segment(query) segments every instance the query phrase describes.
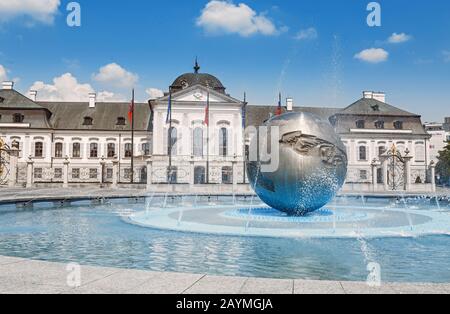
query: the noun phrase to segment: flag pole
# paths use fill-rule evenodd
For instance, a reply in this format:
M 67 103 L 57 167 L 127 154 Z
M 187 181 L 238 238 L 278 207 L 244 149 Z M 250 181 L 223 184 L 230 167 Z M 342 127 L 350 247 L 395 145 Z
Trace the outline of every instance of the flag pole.
M 206 180 L 208 185 L 210 182 L 210 146 L 209 148 L 210 140 L 210 95 L 208 90 L 207 99 L 207 143 L 207 177 Z
M 132 119 L 131 124 L 132 124 L 131 128 L 132 136 L 132 145 L 131 164 L 131 183 L 134 183 L 134 132 L 135 134 L 134 130 L 135 126 L 134 121 L 135 113 L 134 115 L 135 107 L 135 91 L 133 88 L 132 93 L 132 111 L 131 109 L 132 115 Z
M 172 92 L 170 87 L 169 89 L 169 105 L 168 103 L 169 109 L 168 107 L 169 113 L 168 111 L 169 127 L 168 137 L 169 145 L 169 160 L 168 179 L 168 183 L 171 184 L 172 182 L 172 150 L 173 146 L 172 139 L 173 135 L 172 124 Z
M 245 91 L 244 93 L 244 98 L 242 112 L 242 119 L 243 135 L 242 139 L 243 147 L 243 182 L 245 185 L 246 181 L 246 157 L 247 159 L 246 152 L 246 142 L 245 144 L 246 138 L 245 139 L 246 131 L 245 133 L 246 125 L 246 113 L 247 107 L 246 109 L 247 103 L 247 96 Z

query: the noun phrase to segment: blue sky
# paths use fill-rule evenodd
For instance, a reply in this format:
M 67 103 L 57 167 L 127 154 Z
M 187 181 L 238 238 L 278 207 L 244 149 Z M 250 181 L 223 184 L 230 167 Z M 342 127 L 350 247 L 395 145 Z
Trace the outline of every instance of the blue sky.
M 325 0 L 294 1 L 244 0 L 231 2 L 200 0 L 183 1 L 135 0 L 124 1 L 80 0 L 82 27 L 68 27 L 66 21 L 68 0 L 22 0 L 25 7 L 8 7 L 8 0 L 0 0 L 0 79 L 14 79 L 18 90 L 25 92 L 32 86 L 40 91 L 38 95 L 66 99 L 80 97 L 90 90 L 102 92 L 105 99 L 129 99 L 131 86 L 135 86 L 139 100 L 147 99 L 149 88 L 165 91 L 178 75 L 192 70 L 194 58 L 198 56 L 202 71 L 213 74 L 220 78 L 232 96 L 240 99 L 246 90 L 251 104 L 276 104 L 278 89 L 286 96 L 294 97 L 297 106 L 346 106 L 361 97 L 363 90 L 385 91 L 389 103 L 423 115 L 424 120 L 443 120 L 443 116 L 450 116 L 448 91 L 450 84 L 450 2 L 445 0 L 423 1 L 378 1 L 381 5 L 382 26 L 370 28 L 366 22 L 368 0 L 337 1 Z M 41 9 L 32 7 L 33 2 L 47 2 Z

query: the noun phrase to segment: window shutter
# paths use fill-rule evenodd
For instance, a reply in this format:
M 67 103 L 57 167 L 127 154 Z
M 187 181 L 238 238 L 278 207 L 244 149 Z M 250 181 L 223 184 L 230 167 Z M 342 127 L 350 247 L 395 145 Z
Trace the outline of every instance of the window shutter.
M 124 159 L 125 157 L 125 144 L 122 144 L 120 147 L 120 159 Z
M 34 141 L 31 145 L 31 151 L 30 155 L 31 157 L 35 157 L 35 143 Z
M 73 147 L 74 143 L 71 143 L 69 146 L 69 155 L 72 159 L 73 157 Z
M 51 150 L 50 155 L 52 157 L 56 157 L 56 143 L 53 142 L 51 146 Z M 44 158 L 45 156 L 45 149 L 44 151 Z
M 68 157 L 67 151 L 66 153 L 67 145 L 65 142 L 62 144 L 62 150 L 63 148 L 62 153 L 62 157 L 65 158 L 66 158 L 67 155 Z
M 102 152 L 100 157 L 108 158 L 107 157 L 107 145 L 108 145 L 107 143 L 103 143 L 102 145 L 101 143 L 102 148 Z

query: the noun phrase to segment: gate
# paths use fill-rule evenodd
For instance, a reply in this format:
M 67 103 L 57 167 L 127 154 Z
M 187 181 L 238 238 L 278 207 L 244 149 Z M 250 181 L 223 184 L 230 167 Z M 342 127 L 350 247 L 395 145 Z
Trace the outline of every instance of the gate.
M 0 185 L 4 185 L 7 184 L 9 176 L 10 168 L 10 150 L 9 146 L 5 144 L 5 143 L 1 138 L 0 141 Z
M 400 151 L 399 152 L 395 144 L 390 150 L 386 152 L 386 156 L 388 161 L 388 171 L 387 175 L 389 188 L 393 191 L 404 190 L 405 184 L 405 161 Z

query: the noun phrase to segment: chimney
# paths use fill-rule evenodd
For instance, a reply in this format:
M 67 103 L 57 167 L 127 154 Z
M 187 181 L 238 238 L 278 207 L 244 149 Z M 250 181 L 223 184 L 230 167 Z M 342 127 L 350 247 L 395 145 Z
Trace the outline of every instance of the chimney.
M 294 103 L 293 98 L 287 98 L 286 103 L 286 108 L 288 112 L 289 112 L 293 111 L 293 107 Z
M 386 102 L 386 94 L 383 92 L 375 92 L 374 91 L 373 96 L 374 99 L 384 103 Z
M 89 93 L 89 108 L 95 108 L 96 106 L 96 93 Z
M 363 98 L 366 99 L 374 99 L 384 103 L 386 102 L 386 94 L 383 92 L 363 91 Z
M 39 93 L 35 90 L 30 90 L 29 93 L 29 97 L 32 101 L 36 102 L 37 100 L 37 93 Z
M 2 89 L 5 90 L 13 90 L 14 86 L 14 82 L 10 81 L 4 81 L 2 84 Z

